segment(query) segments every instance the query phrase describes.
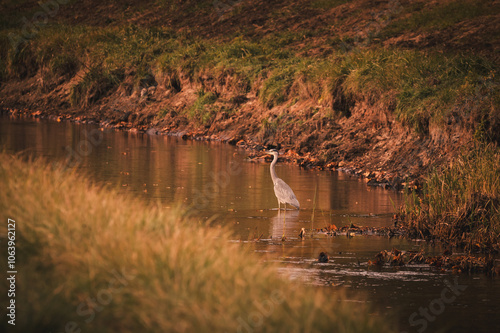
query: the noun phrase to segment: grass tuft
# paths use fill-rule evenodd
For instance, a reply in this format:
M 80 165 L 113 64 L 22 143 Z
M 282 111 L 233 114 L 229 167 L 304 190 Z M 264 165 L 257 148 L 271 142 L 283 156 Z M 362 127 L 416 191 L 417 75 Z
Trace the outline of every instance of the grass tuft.
M 123 78 L 123 74 L 118 70 L 113 71 L 102 67 L 102 66 L 97 65 L 91 67 L 84 75 L 80 81 L 71 87 L 70 94 L 70 101 L 73 106 L 79 105 L 85 107 L 93 104 L 102 97 L 107 95 L 113 88 L 117 87 L 119 83 Z
M 500 150 L 494 145 L 477 144 L 467 152 L 463 152 L 449 165 L 434 170 L 427 178 L 424 186 L 422 195 L 418 195 L 413 192 L 406 194 L 405 203 L 400 210 L 400 214 L 404 222 L 410 229 L 413 236 L 440 240 L 473 251 L 483 251 L 500 250 Z
M 190 118 L 204 125 L 210 123 L 214 116 L 216 111 L 212 105 L 217 101 L 218 97 L 216 93 L 212 92 L 206 92 L 201 88 L 197 93 L 197 98 L 193 105 L 187 110 L 187 112 Z

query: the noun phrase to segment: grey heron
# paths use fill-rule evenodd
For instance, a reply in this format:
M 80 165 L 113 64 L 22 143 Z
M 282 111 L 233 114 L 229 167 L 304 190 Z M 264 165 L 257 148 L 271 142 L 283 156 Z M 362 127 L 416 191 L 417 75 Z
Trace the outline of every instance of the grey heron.
M 274 191 L 278 201 L 279 205 L 279 213 L 281 210 L 281 202 L 285 205 L 284 211 L 283 234 L 282 240 L 285 240 L 285 231 L 286 205 L 288 204 L 295 207 L 295 208 L 300 209 L 300 204 L 290 186 L 281 179 L 277 177 L 276 173 L 275 168 L 278 158 L 278 152 L 273 149 L 266 152 L 266 153 L 274 156 L 273 160 L 270 166 L 270 170 L 271 176 L 274 186 Z

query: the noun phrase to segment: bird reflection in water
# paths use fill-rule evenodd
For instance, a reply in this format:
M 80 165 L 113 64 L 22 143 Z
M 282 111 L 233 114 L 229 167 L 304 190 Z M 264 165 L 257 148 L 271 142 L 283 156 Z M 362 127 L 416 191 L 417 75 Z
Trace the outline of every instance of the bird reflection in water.
M 286 222 L 284 219 L 284 212 L 279 210 L 275 217 L 271 217 L 271 228 L 270 232 L 273 240 L 277 239 L 290 238 L 297 238 L 299 233 L 301 229 L 301 223 L 299 223 L 299 210 L 289 210 L 286 215 Z
M 281 204 L 284 203 L 283 220 L 283 228 L 282 241 L 286 240 L 285 230 L 286 222 L 286 216 L 287 204 L 292 206 L 296 208 L 297 210 L 300 209 L 300 204 L 290 186 L 281 179 L 277 177 L 276 173 L 275 168 L 278 158 L 278 152 L 273 149 L 268 151 L 267 150 L 267 154 L 273 155 L 273 160 L 270 166 L 270 170 L 271 176 L 274 186 L 274 191 L 278 201 L 279 207 L 279 215 L 281 212 Z

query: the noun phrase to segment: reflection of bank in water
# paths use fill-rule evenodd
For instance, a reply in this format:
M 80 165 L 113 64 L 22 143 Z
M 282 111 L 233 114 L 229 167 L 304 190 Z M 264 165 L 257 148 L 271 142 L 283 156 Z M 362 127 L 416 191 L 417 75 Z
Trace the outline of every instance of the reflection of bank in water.
M 282 210 L 278 210 L 277 215 L 271 218 L 271 230 L 270 232 L 273 240 L 280 240 L 284 234 L 287 239 L 293 239 L 298 238 L 300 231 L 303 226 L 299 222 L 299 210 L 287 210 L 286 213 Z M 285 225 L 285 229 L 283 228 L 284 224 L 284 219 L 286 219 Z

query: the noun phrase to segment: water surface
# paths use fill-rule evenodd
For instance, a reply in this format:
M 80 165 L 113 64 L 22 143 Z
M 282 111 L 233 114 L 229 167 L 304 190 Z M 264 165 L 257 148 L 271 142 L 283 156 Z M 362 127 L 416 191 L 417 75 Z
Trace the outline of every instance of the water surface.
M 229 226 L 232 232 L 232 240 L 248 247 L 264 260 L 281 262 L 280 273 L 302 283 L 348 290 L 352 302 L 368 302 L 376 312 L 386 315 L 403 329 L 412 332 L 424 331 L 483 332 L 500 331 L 499 316 L 500 282 L 481 275 L 459 277 L 423 266 L 397 268 L 393 267 L 375 268 L 366 264 L 380 251 L 385 249 L 418 250 L 424 247 L 429 253 L 440 252 L 440 248 L 430 248 L 424 243 L 372 236 L 307 238 L 303 242 L 296 239 L 300 229 L 320 228 L 332 224 L 340 226 L 352 223 L 362 226 L 382 227 L 392 225 L 392 216 L 402 200 L 400 193 L 366 186 L 364 181 L 343 173 L 328 171 L 306 170 L 294 165 L 280 164 L 276 166 L 276 173 L 291 186 L 301 204 L 301 210 L 278 211 L 269 170 L 269 163 L 253 163 L 248 160 L 248 151 L 225 144 L 183 140 L 179 138 L 101 129 L 93 125 L 15 119 L 2 116 L 0 120 L 0 148 L 9 153 L 24 152 L 78 169 L 93 181 L 115 187 L 142 200 L 157 202 L 167 208 L 180 203 L 186 205 L 201 220 L 213 219 L 214 223 Z M 448 303 L 440 300 L 449 285 L 465 286 L 463 291 Z M 331 261 L 323 264 L 316 262 L 320 252 L 329 252 Z M 419 312 L 430 308 L 428 318 Z M 284 231 L 288 241 L 284 243 L 280 241 Z

